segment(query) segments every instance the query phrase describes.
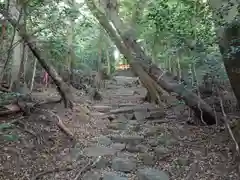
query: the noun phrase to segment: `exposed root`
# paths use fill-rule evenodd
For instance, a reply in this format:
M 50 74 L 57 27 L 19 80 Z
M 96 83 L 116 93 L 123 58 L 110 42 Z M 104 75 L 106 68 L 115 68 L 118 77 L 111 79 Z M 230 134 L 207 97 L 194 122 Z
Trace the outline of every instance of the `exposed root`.
M 32 131 L 27 129 L 24 123 L 20 121 L 20 119 L 17 121 L 13 123 L 15 124 L 19 124 L 19 126 L 16 126 L 21 130 L 22 130 L 27 133 L 31 135 L 32 136 L 37 137 L 37 135 L 33 132 Z M 22 126 L 24 127 L 21 127 Z
M 90 169 L 95 167 L 97 163 L 101 160 L 102 157 L 100 155 L 95 161 L 91 160 L 81 169 L 74 179 L 75 180 L 81 180 L 82 179 L 81 176 L 83 174 L 90 170 Z
M 70 137 L 71 140 L 74 140 L 74 134 L 66 127 L 61 119 L 58 115 L 53 112 L 49 110 L 44 109 L 40 109 L 40 111 L 43 111 L 49 113 L 51 117 L 55 117 L 57 120 L 57 125 L 66 135 Z
M 0 111 L 0 116 L 6 116 L 12 114 L 17 113 L 21 111 L 21 109 L 18 105 L 14 104 L 10 104 L 2 107 L 6 110 Z
M 40 177 L 51 173 L 55 173 L 65 171 L 70 171 L 74 169 L 75 168 L 69 167 L 65 167 L 67 168 L 57 168 L 50 170 L 49 170 L 42 172 L 39 173 L 30 180 L 36 180 L 40 178 Z
M 0 86 L 0 91 L 5 92 L 12 92 L 10 90 L 4 87 Z
M 20 101 L 21 100 L 16 100 L 16 102 L 14 103 L 3 106 L 3 108 L 6 110 L 0 111 L 0 116 L 5 116 L 16 113 L 23 112 L 24 112 L 24 115 L 30 115 L 31 112 L 34 111 L 35 108 L 39 108 L 44 105 L 51 104 L 59 103 L 63 100 L 61 99 L 59 100 L 49 101 L 43 102 L 39 102 L 35 103 L 29 102 L 31 103 Z
M 64 124 L 59 116 L 53 112 L 49 110 L 44 109 L 40 109 L 41 106 L 48 104 L 58 103 L 61 102 L 61 98 L 60 100 L 52 101 L 45 102 L 35 103 L 17 102 L 17 104 L 14 104 L 3 106 L 8 110 L 0 111 L 0 115 L 9 115 L 15 113 L 22 112 L 26 115 L 31 115 L 29 114 L 37 110 L 43 111 L 49 113 L 51 117 L 55 117 L 57 120 L 57 126 L 67 135 L 73 140 L 74 139 L 74 135 L 73 134 Z
M 239 146 L 237 141 L 234 135 L 228 122 L 227 119 L 226 113 L 225 113 L 223 105 L 222 98 L 219 97 L 221 108 L 223 116 L 223 119 L 226 127 L 231 137 L 234 142 L 237 154 L 238 154 L 239 157 L 240 155 Z
M 150 111 L 150 109 L 149 109 L 145 107 L 124 107 L 122 108 L 121 108 L 110 110 L 110 112 L 105 114 L 106 115 L 110 114 L 114 114 L 129 113 L 140 112 L 144 110 Z M 152 109 L 151 107 L 151 112 L 153 110 L 161 110 L 161 108 L 154 108 Z

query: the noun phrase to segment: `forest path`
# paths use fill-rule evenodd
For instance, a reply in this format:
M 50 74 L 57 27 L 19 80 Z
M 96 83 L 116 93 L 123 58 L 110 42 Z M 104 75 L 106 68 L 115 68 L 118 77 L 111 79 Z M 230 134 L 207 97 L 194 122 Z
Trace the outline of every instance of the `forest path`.
M 232 155 L 228 153 L 229 139 L 227 132 L 217 132 L 215 127 L 207 127 L 191 126 L 186 124 L 187 114 L 186 106 L 179 104 L 169 108 L 161 108 L 149 103 L 143 103 L 141 99 L 146 93 L 145 89 L 139 86 L 133 85 L 131 78 L 124 78 L 118 77 L 116 82 L 107 82 L 107 88 L 101 91 L 103 97 L 103 101 L 90 101 L 84 96 L 80 96 L 78 92 L 75 93 L 75 101 L 76 105 L 73 111 L 66 110 L 60 104 L 46 108 L 58 115 L 74 135 L 76 142 L 71 141 L 68 136 L 62 133 L 52 120 L 54 115 L 41 113 L 33 115 L 27 121 L 21 121 L 23 125 L 13 131 L 19 135 L 19 140 L 12 142 L 1 141 L 1 155 L 0 159 L 1 165 L 0 176 L 0 180 L 29 180 L 41 179 L 52 180 L 65 180 L 69 179 L 74 180 L 129 180 L 133 179 L 138 180 L 210 180 L 238 180 L 239 178 L 235 173 L 236 168 L 231 162 Z M 79 110 L 79 106 L 83 101 L 90 110 L 91 118 L 87 119 Z M 56 95 L 55 91 L 49 89 L 47 92 L 35 93 L 35 97 L 40 98 L 52 97 Z

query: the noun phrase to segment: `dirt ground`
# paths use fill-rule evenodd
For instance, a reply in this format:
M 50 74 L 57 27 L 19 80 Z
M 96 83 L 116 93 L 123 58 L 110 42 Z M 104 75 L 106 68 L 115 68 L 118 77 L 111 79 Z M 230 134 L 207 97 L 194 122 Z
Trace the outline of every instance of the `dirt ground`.
M 107 88 L 101 91 L 103 101 L 93 101 L 76 90 L 74 93 L 76 105 L 72 111 L 64 108 L 62 104 L 50 105 L 45 107 L 46 111 L 40 110 L 28 117 L 14 116 L 6 118 L 0 118 L 0 122 L 8 122 L 18 119 L 18 124 L 4 133 L 18 135 L 15 141 L 0 139 L 0 180 L 76 180 L 80 179 L 89 180 L 123 180 L 127 179 L 144 180 L 212 180 L 239 180 L 239 166 L 236 162 L 235 154 L 233 150 L 234 144 L 226 130 L 220 130 L 215 126 L 207 127 L 190 125 L 186 123 L 188 118 L 188 110 L 186 106 L 178 104 L 170 108 L 157 107 L 153 104 L 143 103 L 142 99 L 146 93 L 145 89 L 139 86 L 127 86 L 127 82 L 107 82 Z M 49 89 L 46 91 L 32 94 L 36 99 L 59 98 L 54 89 Z M 56 125 L 59 117 L 74 135 L 74 140 L 67 135 Z M 89 109 L 89 118 L 80 111 L 80 105 Z

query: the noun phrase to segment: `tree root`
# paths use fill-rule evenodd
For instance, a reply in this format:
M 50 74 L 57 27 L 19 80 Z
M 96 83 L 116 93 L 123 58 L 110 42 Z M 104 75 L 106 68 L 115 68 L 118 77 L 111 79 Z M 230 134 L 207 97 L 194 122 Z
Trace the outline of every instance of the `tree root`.
M 105 115 L 118 114 L 125 113 L 129 113 L 140 112 L 144 110 L 151 111 L 155 110 L 153 111 L 161 110 L 161 108 L 150 108 L 146 107 L 142 106 L 144 107 L 126 107 L 115 109 L 109 111 L 111 112 L 105 113 Z
M 74 140 L 74 134 L 66 127 L 61 119 L 58 115 L 53 112 L 49 110 L 44 109 L 40 109 L 40 111 L 46 112 L 50 114 L 52 116 L 50 117 L 55 117 L 57 120 L 57 125 L 66 135 L 70 137 L 71 140 Z
M 45 112 L 47 112 L 51 117 L 55 117 L 57 120 L 57 125 L 66 135 L 70 137 L 71 140 L 74 140 L 74 136 L 72 132 L 66 127 L 59 116 L 51 111 L 49 110 L 39 108 L 44 105 L 49 104 L 57 103 L 61 102 L 61 99 L 59 100 L 45 102 L 35 103 L 17 102 L 16 104 L 12 104 L 4 106 L 7 110 L 1 111 L 0 110 L 0 115 L 4 116 L 5 115 L 9 115 L 15 113 L 23 112 L 25 116 L 26 115 L 29 115 L 35 111 L 38 110 Z
M 2 86 L 0 86 L 0 91 L 5 92 L 12 92 L 10 90 Z
M 23 112 L 25 116 L 26 115 L 31 115 L 29 114 L 35 110 L 33 109 L 39 108 L 47 104 L 52 104 L 59 103 L 63 100 L 62 99 L 58 100 L 42 102 L 35 102 L 37 103 L 29 102 L 25 102 L 19 99 L 12 101 L 10 104 L 2 106 L 5 110 L 1 111 L 0 112 L 0 116 L 5 116 L 16 113 Z
M 80 170 L 74 179 L 74 180 L 78 180 L 82 179 L 81 176 L 84 172 L 85 173 L 90 170 L 90 169 L 95 167 L 97 163 L 101 160 L 102 157 L 100 156 L 96 159 L 94 160 L 96 161 L 91 160 Z
M 221 97 L 219 98 L 222 112 L 223 118 L 223 120 L 225 124 L 226 129 L 227 129 L 235 145 L 235 148 L 238 156 L 240 157 L 240 150 L 239 145 L 234 135 L 228 122 L 226 114 L 224 110 L 222 99 Z
M 40 177 L 51 173 L 55 173 L 65 171 L 70 171 L 74 169 L 75 168 L 70 167 L 67 167 L 63 168 L 57 168 L 50 170 L 49 170 L 42 172 L 39 173 L 30 180 L 36 180 L 40 178 Z

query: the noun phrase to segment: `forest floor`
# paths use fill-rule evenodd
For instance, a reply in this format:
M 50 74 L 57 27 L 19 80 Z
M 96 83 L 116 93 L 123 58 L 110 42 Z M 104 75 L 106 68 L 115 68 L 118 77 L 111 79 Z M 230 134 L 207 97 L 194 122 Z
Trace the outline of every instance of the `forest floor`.
M 73 111 L 64 109 L 62 104 L 49 105 L 46 112 L 40 110 L 27 118 L 19 120 L 19 127 L 11 129 L 11 134 L 18 134 L 18 140 L 12 141 L 0 140 L 0 180 L 81 180 L 129 180 L 133 179 L 140 180 L 239 180 L 238 172 L 239 168 L 233 161 L 233 154 L 229 149 L 233 143 L 226 130 L 221 132 L 214 126 L 209 127 L 188 125 L 186 121 L 188 118 L 188 111 L 185 105 L 179 104 L 169 108 L 161 108 L 149 103 L 143 103 L 142 99 L 146 93 L 145 89 L 139 86 L 124 86 L 124 82 L 114 83 L 109 81 L 106 88 L 100 92 L 103 97 L 103 101 L 93 101 L 78 92 L 74 92 L 76 106 Z M 49 89 L 45 92 L 33 93 L 34 97 L 40 99 L 53 98 L 58 96 L 54 89 Z M 75 140 L 71 140 L 68 136 L 61 131 L 56 124 L 58 116 L 74 135 Z M 90 111 L 91 117 L 87 118 L 79 110 L 80 105 L 88 107 Z M 11 121 L 8 119 L 1 119 L 1 122 L 5 121 Z M 54 112 L 57 116 L 52 113 L 48 113 L 48 111 Z

